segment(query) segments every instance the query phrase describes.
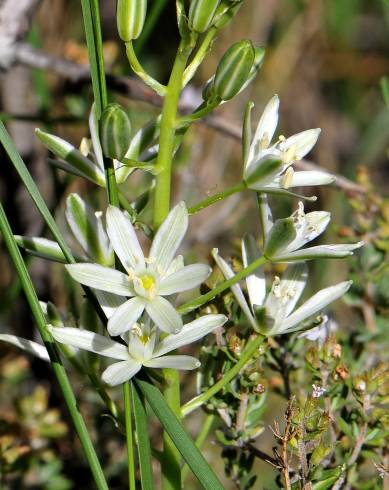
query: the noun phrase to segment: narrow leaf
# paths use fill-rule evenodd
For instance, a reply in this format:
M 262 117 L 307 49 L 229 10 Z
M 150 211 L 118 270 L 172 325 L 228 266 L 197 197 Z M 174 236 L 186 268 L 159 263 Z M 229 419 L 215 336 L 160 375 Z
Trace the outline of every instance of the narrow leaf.
M 155 386 L 144 380 L 135 379 L 136 384 L 141 390 L 150 406 L 186 462 L 204 489 L 215 490 L 223 490 L 223 487 L 210 466 L 167 404 L 162 394 Z
M 150 442 L 148 432 L 148 423 L 147 416 L 144 404 L 143 396 L 138 387 L 136 387 L 132 382 L 131 387 L 132 399 L 135 421 L 137 437 L 137 445 L 138 449 L 140 473 L 141 477 L 142 490 L 151 490 L 154 488 L 152 467 Z

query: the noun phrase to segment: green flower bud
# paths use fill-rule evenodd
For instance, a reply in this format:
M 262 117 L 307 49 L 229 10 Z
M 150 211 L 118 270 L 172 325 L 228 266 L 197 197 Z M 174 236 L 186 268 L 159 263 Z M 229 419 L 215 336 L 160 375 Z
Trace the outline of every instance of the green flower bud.
M 213 26 L 219 29 L 223 28 L 230 22 L 241 6 L 244 0 L 222 0 L 217 10 L 213 20 Z
M 219 6 L 220 0 L 192 0 L 190 5 L 189 14 L 189 28 L 194 31 L 198 33 L 202 33 L 206 31 L 211 25 L 217 8 Z
M 270 231 L 265 244 L 264 255 L 270 259 L 275 256 L 277 252 L 287 246 L 296 237 L 296 233 L 293 218 L 284 218 L 276 221 Z
M 138 38 L 142 31 L 144 25 L 147 7 L 147 0 L 117 0 L 117 27 L 119 36 L 124 42 L 128 42 Z
M 126 111 L 118 104 L 114 103 L 107 106 L 102 113 L 99 125 L 100 127 L 100 139 L 103 152 L 105 156 L 119 161 L 123 159 L 126 153 L 130 143 L 131 127 L 131 123 Z
M 255 50 L 251 41 L 247 40 L 243 40 L 232 45 L 223 56 L 217 68 L 212 90 L 212 95 L 218 97 L 223 100 L 230 100 L 240 91 L 249 78 L 255 59 Z

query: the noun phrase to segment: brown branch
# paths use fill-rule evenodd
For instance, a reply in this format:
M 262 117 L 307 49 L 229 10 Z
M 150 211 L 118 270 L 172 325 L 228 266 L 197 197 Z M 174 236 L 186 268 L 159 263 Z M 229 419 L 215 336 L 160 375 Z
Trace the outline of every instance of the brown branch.
M 29 30 L 31 19 L 35 12 L 41 0 L 0 0 L 0 66 L 5 69 L 9 68 L 14 61 L 14 47 L 19 40 L 23 39 Z
M 89 66 L 78 64 L 62 58 L 50 55 L 25 43 L 18 43 L 13 50 L 13 62 L 34 68 L 44 69 L 55 73 L 73 83 L 80 84 L 89 83 L 90 79 Z M 134 100 L 145 102 L 151 105 L 158 107 L 162 106 L 162 99 L 140 81 L 134 78 L 118 76 L 107 74 L 107 83 L 111 90 L 115 91 Z M 230 138 L 237 140 L 241 140 L 241 129 L 216 115 L 211 115 L 199 121 L 199 123 L 211 128 Z M 337 179 L 334 186 L 348 193 L 361 193 L 365 192 L 364 188 L 340 175 L 336 175 Z M 180 103 L 180 113 L 185 114 L 192 111 L 197 104 L 198 97 L 195 95 L 193 103 L 191 100 Z M 303 170 L 322 170 L 319 166 L 307 160 L 303 160 L 295 163 L 296 168 Z

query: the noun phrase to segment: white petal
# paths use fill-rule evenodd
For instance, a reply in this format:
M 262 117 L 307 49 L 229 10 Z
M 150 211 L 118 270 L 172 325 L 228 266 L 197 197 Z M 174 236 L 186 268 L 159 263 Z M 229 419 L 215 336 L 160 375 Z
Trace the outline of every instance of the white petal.
M 145 266 L 144 256 L 138 240 L 133 226 L 130 220 L 121 210 L 114 206 L 109 206 L 107 210 L 107 232 L 113 247 L 122 264 L 127 271 Z
M 115 336 L 120 335 L 126 331 L 131 329 L 134 324 L 139 318 L 143 312 L 145 307 L 145 300 L 137 296 L 132 298 L 127 301 L 117 309 L 113 315 L 109 319 L 107 328 L 110 335 Z
M 230 288 L 242 310 L 252 325 L 256 328 L 256 323 L 249 306 L 244 296 L 241 288 L 239 284 L 237 283 Z M 228 264 L 218 253 L 218 249 L 214 248 L 212 252 L 214 259 L 224 276 L 227 280 L 234 277 L 234 273 Z
M 134 295 L 134 292 L 130 282 L 128 276 L 119 271 L 96 264 L 84 263 L 86 264 L 70 264 L 65 266 L 72 278 L 84 285 L 123 296 L 130 296 Z
M 284 320 L 294 309 L 305 287 L 308 275 L 307 268 L 304 263 L 300 263 L 289 266 L 284 273 L 280 282 L 275 287 L 274 285 L 267 298 L 265 303 L 266 313 L 272 317 L 275 321 L 275 325 L 280 324 L 282 328 Z
M 156 297 L 149 301 L 146 306 L 146 310 L 148 314 L 154 322 L 159 328 L 161 330 L 167 333 L 178 333 L 181 329 L 183 325 L 181 317 L 169 301 L 164 298 L 160 296 L 156 296 Z
M 84 330 L 78 328 L 64 327 L 48 327 L 52 335 L 58 342 L 82 349 L 115 359 L 122 360 L 128 359 L 129 356 L 127 347 L 108 338 L 90 331 Z
M 327 227 L 331 219 L 331 215 L 329 212 L 321 211 L 315 211 L 305 214 L 301 219 L 301 223 L 297 222 L 295 227 L 296 229 L 296 236 L 294 240 L 288 244 L 284 250 L 283 254 L 289 253 L 299 249 L 322 234 Z M 300 203 L 301 207 L 302 203 Z
M 315 145 L 321 132 L 321 128 L 317 128 L 300 132 L 288 138 L 280 144 L 280 148 L 284 151 L 286 151 L 291 148 L 293 148 L 293 153 L 294 155 L 293 160 L 299 160 L 309 153 Z
M 251 151 L 255 156 L 255 151 L 258 144 L 260 144 L 265 136 L 269 145 L 273 137 L 278 124 L 279 110 L 279 105 L 280 103 L 278 95 L 274 95 L 267 104 L 259 121 L 256 130 L 252 143 L 252 147 Z
M 177 251 L 187 230 L 188 224 L 188 214 L 186 206 L 184 202 L 180 202 L 172 209 L 164 222 L 162 223 L 155 236 L 150 251 L 150 259 L 155 259 L 158 265 L 166 271 Z
M 324 185 L 331 184 L 336 181 L 336 177 L 326 172 L 322 172 L 319 170 L 302 170 L 298 172 L 294 172 L 288 185 L 288 187 L 306 187 L 318 185 Z M 282 187 L 281 182 L 281 177 L 277 177 L 274 182 L 274 186 L 275 185 Z
M 95 289 L 93 291 L 103 311 L 107 318 L 110 318 L 119 306 L 120 306 L 127 300 L 122 296 L 118 296 L 118 295 L 99 290 Z
M 102 150 L 100 142 L 99 133 L 99 124 L 96 111 L 96 105 L 97 104 L 93 103 L 91 109 L 89 117 L 89 126 L 91 138 L 92 140 L 93 150 L 96 160 L 96 162 L 100 169 L 104 172 L 104 162 Z
M 329 287 L 322 290 L 317 293 L 308 300 L 285 320 L 281 326 L 280 324 L 281 333 L 295 326 L 315 314 L 319 312 L 328 305 L 342 296 L 347 292 L 353 281 L 345 281 L 333 286 Z
M 110 365 L 102 374 L 102 380 L 111 386 L 115 386 L 123 383 L 131 379 L 134 375 L 138 373 L 142 366 L 141 363 L 130 360 L 119 362 Z
M 155 368 L 166 368 L 186 370 L 192 370 L 197 368 L 201 365 L 200 361 L 196 358 L 190 356 L 182 355 L 170 355 L 168 356 L 164 356 L 149 360 L 144 365 L 148 367 Z
M 265 240 L 267 235 L 274 223 L 271 209 L 268 203 L 268 199 L 267 194 L 263 193 L 258 193 L 258 202 L 260 218 L 263 243 Z
M 183 326 L 182 330 L 177 334 L 172 334 L 167 336 L 156 345 L 152 356 L 155 357 L 163 355 L 182 346 L 195 342 L 207 335 L 213 330 L 222 326 L 227 321 L 227 317 L 223 315 L 219 315 L 210 314 L 201 317 Z
M 166 276 L 168 276 L 176 272 L 177 272 L 184 267 L 184 259 L 182 255 L 179 255 L 175 257 L 170 264 L 166 272 Z
M 22 349 L 23 350 L 45 361 L 50 361 L 50 359 L 46 347 L 36 342 L 13 335 L 7 334 L 0 334 L 0 340 L 11 344 Z
M 246 278 L 247 289 L 251 305 L 257 305 L 259 306 L 263 304 L 266 294 L 266 285 L 263 267 L 258 267 L 253 273 Z M 260 252 L 255 240 L 252 235 L 247 234 L 242 241 L 242 255 L 244 268 L 246 267 L 261 256 Z
M 113 251 L 105 231 L 103 227 L 100 215 L 94 212 L 90 206 L 77 194 L 75 193 L 69 195 L 66 201 L 66 211 L 65 213 L 67 222 L 73 234 L 82 248 L 90 259 L 104 265 L 111 265 L 113 262 Z
M 359 248 L 363 245 L 363 242 L 359 242 L 354 244 L 345 244 L 323 245 L 312 247 L 310 247 L 292 252 L 285 255 L 277 256 L 277 262 L 288 262 L 297 261 L 308 260 L 316 258 L 342 258 L 353 254 L 353 251 Z
M 158 286 L 158 294 L 167 295 L 189 290 L 195 288 L 207 279 L 211 272 L 210 267 L 204 264 L 193 264 L 187 266 L 172 274 L 164 278 Z
M 336 180 L 335 176 L 326 172 L 311 170 L 306 171 L 298 171 L 294 172 L 288 187 L 293 187 L 314 186 L 331 184 Z

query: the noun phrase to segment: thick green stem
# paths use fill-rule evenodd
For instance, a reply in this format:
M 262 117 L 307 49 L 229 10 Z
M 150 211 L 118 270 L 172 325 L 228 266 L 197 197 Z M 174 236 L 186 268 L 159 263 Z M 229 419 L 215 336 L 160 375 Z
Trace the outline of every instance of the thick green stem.
M 254 340 L 250 340 L 247 347 L 243 351 L 239 360 L 220 380 L 206 391 L 191 400 L 182 407 L 181 412 L 183 417 L 187 415 L 203 404 L 223 388 L 233 379 L 238 375 L 240 370 L 247 364 L 266 338 L 262 336 L 257 336 Z
M 78 435 L 96 484 L 98 490 L 108 490 L 107 484 L 93 445 L 90 439 L 86 425 L 80 412 L 72 389 L 64 368 L 61 363 L 60 356 L 51 336 L 46 328 L 46 322 L 40 304 L 30 277 L 14 237 L 2 205 L 0 203 L 0 230 L 21 282 L 25 294 L 43 341 L 48 351 L 53 369 L 72 419 L 75 428 Z
M 193 206 L 188 209 L 189 214 L 192 215 L 215 203 L 220 201 L 234 194 L 242 191 L 246 189 L 245 183 L 243 181 L 225 190 L 211 196 L 201 201 L 197 204 Z
M 156 181 L 154 211 L 154 228 L 157 229 L 169 213 L 170 206 L 172 162 L 174 149 L 175 133 L 179 98 L 182 86 L 182 78 L 191 49 L 185 42 L 181 41 L 175 60 L 167 88 L 161 117 L 159 145 L 159 151 L 155 167 L 156 173 Z M 163 490 L 179 490 L 181 485 L 180 454 L 168 435 L 164 434 L 164 452 L 162 460 Z M 175 414 L 179 417 L 180 413 L 180 400 L 179 375 L 176 370 L 166 369 L 164 373 L 166 387 L 164 392 L 165 398 Z
M 123 384 L 123 390 L 124 404 L 125 416 L 126 438 L 127 446 L 128 472 L 129 490 L 136 490 L 136 484 L 135 473 L 133 435 L 132 421 L 131 398 L 130 385 L 130 381 Z
M 157 229 L 168 214 L 170 206 L 171 180 L 171 173 L 175 135 L 175 129 L 179 98 L 181 90 L 183 73 L 190 53 L 191 48 L 182 41 L 180 44 L 166 91 L 166 95 L 161 116 L 159 146 L 159 151 L 155 167 L 156 175 L 156 181 L 154 211 L 154 225 Z
M 253 272 L 259 267 L 266 263 L 268 259 L 264 255 L 250 264 L 245 268 L 240 271 L 233 277 L 220 283 L 209 292 L 198 297 L 180 306 L 178 310 L 182 315 L 190 312 L 200 307 L 215 298 L 219 294 L 232 286 L 241 280 L 245 278 Z

